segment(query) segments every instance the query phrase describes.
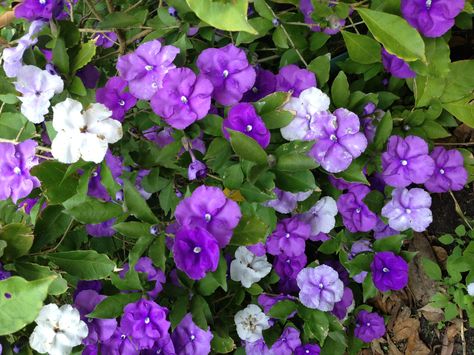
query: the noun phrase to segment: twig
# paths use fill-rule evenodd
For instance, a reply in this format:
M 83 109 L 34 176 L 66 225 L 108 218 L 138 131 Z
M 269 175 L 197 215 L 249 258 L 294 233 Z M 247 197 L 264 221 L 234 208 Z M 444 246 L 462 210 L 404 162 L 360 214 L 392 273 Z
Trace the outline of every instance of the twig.
M 39 154 L 36 153 L 35 156 L 41 158 L 41 159 L 50 160 L 54 160 L 53 158 L 49 157 Z
M 138 40 L 146 36 L 153 31 L 148 29 L 146 30 L 144 30 L 134 36 L 126 41 L 126 43 L 127 45 L 132 44 L 137 40 Z M 177 25 L 176 27 L 178 27 Z
M 32 255 L 41 255 L 53 252 L 58 249 L 60 245 L 61 245 L 65 238 L 72 228 L 75 221 L 76 220 L 72 219 L 71 220 L 65 231 L 56 246 L 54 246 L 54 247 L 41 252 L 29 254 Z
M 357 34 L 360 34 L 357 28 L 355 23 L 353 21 L 351 17 L 349 16 L 348 18 L 351 24 L 351 27 L 353 27 Z M 349 27 L 348 25 L 347 27 Z
M 125 35 L 123 31 L 119 29 L 115 29 L 115 33 L 117 34 L 117 38 L 119 42 L 119 52 L 121 55 L 125 54 L 126 50 L 127 42 L 126 44 L 126 39 Z M 114 13 L 114 8 L 111 0 L 106 0 L 106 4 L 108 11 L 110 14 Z
M 103 18 L 96 10 L 93 3 L 92 4 L 91 0 L 85 0 L 85 2 L 88 6 L 91 11 L 98 20 L 103 21 Z
M 452 191 L 450 190 L 449 192 L 454 201 L 455 205 L 455 210 L 460 217 L 461 217 L 464 222 L 469 228 L 471 230 L 473 230 L 473 228 L 470 224 L 463 212 L 459 204 Z
M 445 142 L 447 143 L 442 142 L 438 142 L 434 144 L 436 145 L 443 146 L 470 146 L 474 145 L 474 142 L 465 142 L 453 143 Z
M 37 146 L 36 149 L 40 151 L 50 152 L 52 151 L 51 148 L 42 146 Z
M 464 326 L 463 313 L 462 309 L 459 308 L 459 314 L 461 322 L 461 326 L 460 333 L 461 331 L 460 337 L 461 335 L 462 347 L 463 355 L 466 355 L 467 353 L 465 336 L 464 331 L 465 333 Z

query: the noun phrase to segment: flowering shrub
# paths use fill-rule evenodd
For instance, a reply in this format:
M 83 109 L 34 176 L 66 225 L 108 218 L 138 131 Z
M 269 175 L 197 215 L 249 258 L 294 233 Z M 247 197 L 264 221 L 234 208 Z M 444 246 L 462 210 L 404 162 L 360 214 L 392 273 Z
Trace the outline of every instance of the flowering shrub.
M 431 193 L 458 191 L 474 178 L 473 156 L 468 150 L 439 145 L 461 123 L 474 127 L 472 104 L 474 60 L 450 60 L 450 34 L 457 29 L 469 29 L 472 6 L 463 0 L 340 1 L 318 0 L 171 0 L 163 1 L 23 0 L 9 13 L 11 1 L 2 2 L 3 18 L 17 17 L 0 29 L 0 44 L 4 44 L 0 76 L 0 342 L 3 349 L 54 354 L 206 354 L 211 353 L 264 354 L 353 354 L 385 334 L 387 320 L 370 303 L 377 293 L 402 290 L 408 283 L 411 254 L 401 247 L 417 232 L 424 232 L 433 221 Z M 474 305 L 463 307 L 474 321 Z

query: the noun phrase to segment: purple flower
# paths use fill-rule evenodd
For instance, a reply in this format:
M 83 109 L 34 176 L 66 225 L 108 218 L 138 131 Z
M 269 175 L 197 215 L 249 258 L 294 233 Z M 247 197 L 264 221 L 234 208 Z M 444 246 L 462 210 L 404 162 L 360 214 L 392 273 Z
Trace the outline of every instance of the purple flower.
M 179 51 L 179 49 L 173 46 L 163 46 L 159 40 L 152 40 L 141 45 L 132 53 L 122 56 L 118 59 L 117 66 L 120 76 L 129 82 L 129 87 L 130 91 L 136 98 L 147 100 L 151 99 L 158 89 L 162 87 L 162 81 L 169 70 L 176 68 L 172 63 Z
M 96 46 L 100 46 L 104 48 L 109 48 L 113 46 L 116 42 L 117 40 L 117 36 L 115 32 L 106 32 L 104 33 L 97 33 L 92 37 L 95 41 Z
M 109 340 L 101 344 L 101 350 L 102 354 L 115 355 L 139 355 L 140 352 L 137 345 L 133 342 L 131 336 L 128 336 L 124 329 L 117 327 L 117 329 Z
M 254 84 L 252 88 L 245 93 L 242 99 L 242 102 L 255 102 L 272 93 L 275 92 L 276 82 L 276 77 L 271 71 L 263 69 L 259 67 L 255 67 L 256 73 L 256 79 Z
M 64 0 L 23 0 L 19 5 L 15 7 L 15 18 L 23 18 L 29 21 L 37 20 L 40 19 L 49 20 L 63 17 L 65 13 L 64 8 L 65 3 Z
M 136 302 L 128 304 L 124 309 L 124 312 L 120 324 L 120 328 L 126 335 L 130 336 L 140 349 L 152 348 L 155 343 L 156 342 L 168 336 L 168 331 L 171 323 L 166 318 L 168 313 L 167 309 L 152 301 L 142 299 Z
M 104 88 L 99 88 L 96 92 L 96 101 L 103 104 L 112 111 L 112 118 L 113 118 L 121 122 L 123 122 L 126 113 L 135 105 L 137 100 L 132 94 L 124 91 L 127 86 L 127 82 L 123 79 L 119 77 L 113 77 L 109 79 Z
M 387 147 L 387 151 L 382 154 L 382 161 L 383 177 L 386 184 L 396 187 L 405 187 L 412 183 L 419 184 L 425 183 L 433 174 L 435 166 L 434 160 L 428 154 L 428 144 L 422 138 L 415 136 L 407 136 L 405 139 L 398 136 L 391 136 L 388 141 Z
M 337 189 L 341 191 L 348 190 L 356 186 L 362 185 L 364 184 L 352 182 L 348 182 L 341 178 L 337 178 L 332 175 L 329 175 L 328 178 L 330 183 Z
M 116 221 L 116 219 L 114 218 L 103 222 L 102 222 L 98 224 L 87 224 L 86 226 L 86 230 L 89 235 L 95 237 L 99 238 L 104 237 L 112 237 L 117 232 L 112 228 Z
M 344 292 L 344 283 L 339 279 L 339 275 L 332 267 L 325 265 L 320 265 L 314 268 L 306 268 L 300 271 L 297 277 L 297 284 L 300 289 L 299 297 L 302 304 L 309 308 L 317 309 L 321 311 L 330 311 L 334 308 L 334 304 L 342 300 Z
M 134 269 L 138 272 L 147 274 L 147 281 L 154 282 L 155 286 L 148 294 L 151 298 L 156 298 L 163 288 L 163 285 L 166 281 L 166 277 L 162 270 L 158 269 L 153 266 L 152 261 L 149 257 L 140 257 L 135 265 Z M 124 278 L 130 267 L 127 262 L 123 267 L 119 274 L 120 278 Z
M 427 192 L 420 188 L 406 189 L 399 188 L 392 191 L 392 199 L 383 207 L 381 212 L 382 216 L 388 218 L 388 222 L 390 227 L 397 231 L 404 231 L 410 228 L 417 232 L 421 232 L 425 230 L 433 220 L 432 213 L 430 209 L 432 200 L 430 196 Z
M 191 162 L 191 163 L 188 167 L 188 179 L 191 180 L 201 179 L 207 176 L 207 166 L 202 162 L 198 160 L 195 160 Z
M 32 190 L 40 185 L 39 180 L 35 177 L 30 175 L 30 169 L 39 163 L 38 159 L 35 155 L 37 144 L 34 140 L 28 140 L 16 145 L 9 143 L 0 143 L 0 200 L 5 200 L 11 197 L 12 201 L 16 203 L 18 199 L 28 196 Z
M 177 355 L 200 354 L 209 354 L 211 350 L 211 346 L 210 343 L 213 337 L 212 333 L 209 329 L 206 331 L 198 327 L 193 321 L 191 314 L 189 312 L 181 321 L 174 330 L 171 336 L 174 346 Z
M 196 121 L 201 119 L 206 116 L 209 111 L 211 104 L 211 95 L 213 91 L 212 83 L 202 75 L 196 76 L 192 70 L 187 68 L 177 68 L 169 71 L 163 79 L 162 86 L 158 90 L 151 100 L 151 106 L 154 112 L 165 120 L 172 127 L 178 129 L 185 129 Z
M 363 133 L 359 132 L 360 126 L 360 122 L 358 116 L 352 112 L 344 108 L 340 108 L 335 110 L 333 115 L 329 114 L 320 115 L 319 119 L 315 123 L 317 141 L 310 151 L 309 155 L 315 159 L 327 172 L 336 173 L 343 171 L 348 168 L 354 158 L 359 157 L 366 148 L 368 143 L 366 138 Z
M 97 280 L 79 280 L 77 284 L 73 295 L 73 299 L 75 299 L 79 293 L 85 290 L 93 290 L 97 292 L 98 294 L 102 289 L 102 285 L 101 281 Z
M 77 70 L 76 76 L 80 78 L 82 81 L 85 87 L 89 89 L 94 89 L 97 85 L 98 81 L 100 77 L 100 73 L 98 69 L 93 65 L 91 64 L 87 64 L 87 65 L 78 71 Z
M 10 276 L 11 278 L 11 273 L 8 271 L 4 270 L 2 263 L 0 263 L 0 280 L 4 280 L 9 278 Z
M 286 255 L 282 254 L 274 258 L 274 269 L 277 274 L 280 278 L 279 283 L 279 287 L 281 291 L 287 293 L 294 292 L 298 291 L 298 287 L 296 282 L 296 278 L 300 271 L 306 266 L 307 260 L 306 254 L 303 254 L 296 257 L 290 257 Z
M 340 320 L 344 320 L 354 307 L 354 298 L 352 290 L 348 287 L 345 287 L 342 299 L 339 302 L 335 303 L 333 310 L 330 312 L 333 314 Z
M 111 338 L 117 327 L 117 321 L 114 319 L 110 319 L 90 318 L 86 316 L 93 311 L 98 304 L 108 297 L 99 294 L 93 290 L 83 290 L 76 297 L 74 303 L 75 308 L 80 312 L 81 318 L 87 325 L 89 330 L 87 337 L 83 341 L 84 344 L 89 345 L 95 344 L 99 341 L 104 342 Z
M 363 310 L 358 313 L 356 321 L 356 327 L 354 331 L 354 335 L 358 338 L 367 343 L 372 341 L 385 335 L 386 330 L 383 317 L 382 317 L 376 313 L 371 313 L 365 310 Z
M 303 14 L 305 23 L 312 25 L 310 30 L 317 32 L 321 32 L 321 28 L 320 24 L 316 24 L 312 18 L 312 14 L 314 10 L 314 6 L 312 4 L 311 0 L 300 0 L 300 10 Z M 330 15 L 325 18 L 328 23 L 328 27 L 325 27 L 322 32 L 331 35 L 338 33 L 345 23 L 345 20 L 339 18 L 335 15 Z M 332 3 L 328 6 L 334 6 Z
M 101 199 L 105 201 L 109 201 L 112 199 L 104 185 L 102 183 L 102 178 L 101 167 L 99 166 L 95 172 L 93 172 L 91 177 L 89 181 L 88 191 L 88 195 L 97 198 Z M 121 157 L 113 156 L 109 149 L 105 156 L 105 162 L 109 168 L 112 174 L 112 176 L 116 181 L 121 182 L 119 178 L 122 174 L 123 166 Z
M 390 73 L 395 77 L 403 79 L 410 78 L 414 78 L 417 74 L 410 68 L 409 64 L 402 59 L 386 51 L 386 49 L 382 47 L 382 63 L 386 71 Z
M 397 230 L 392 229 L 388 224 L 385 224 L 383 220 L 379 218 L 376 225 L 374 229 L 374 238 L 377 239 L 381 239 L 386 237 L 393 236 L 399 234 Z
M 223 122 L 222 130 L 226 139 L 231 139 L 227 129 L 230 129 L 241 132 L 258 142 L 263 148 L 267 147 L 270 141 L 270 132 L 261 118 L 256 112 L 254 106 L 248 103 L 239 103 L 231 108 L 226 119 Z
M 280 337 L 273 345 L 271 349 L 272 354 L 277 355 L 283 355 L 292 354 L 297 347 L 301 345 L 300 332 L 296 329 L 292 327 L 287 327 L 283 332 Z
M 375 287 L 383 292 L 391 290 L 401 290 L 408 284 L 408 277 L 409 267 L 406 261 L 401 257 L 389 251 L 376 253 L 370 266 L 372 273 L 372 277 Z
M 173 128 L 169 127 L 165 127 L 153 126 L 153 127 L 144 131 L 143 134 L 145 138 L 153 142 L 158 146 L 161 148 L 175 141 L 173 137 L 172 134 L 174 132 Z
M 315 74 L 310 71 L 306 69 L 302 69 L 297 66 L 293 64 L 291 64 L 281 68 L 276 78 L 276 84 L 275 91 L 279 91 L 290 92 L 291 90 L 293 96 L 297 97 L 306 89 L 317 86 Z
M 273 191 L 277 197 L 276 199 L 265 202 L 263 205 L 274 209 L 278 212 L 284 214 L 292 212 L 296 207 L 298 201 L 303 201 L 307 199 L 312 193 L 312 191 L 302 192 L 298 193 L 294 193 L 285 191 L 275 188 Z
M 180 226 L 201 227 L 207 230 L 217 241 L 220 248 L 224 248 L 229 242 L 234 229 L 239 223 L 241 216 L 240 208 L 236 202 L 227 198 L 223 192 L 217 187 L 206 186 L 202 185 L 195 190 L 190 197 L 186 198 L 179 203 L 176 209 L 175 214 L 176 219 Z
M 244 93 L 251 89 L 255 83 L 256 75 L 255 69 L 248 62 L 245 52 L 231 44 L 221 48 L 209 48 L 201 52 L 197 60 L 196 64 L 202 74 L 211 81 L 214 88 L 213 97 L 219 104 L 227 106 L 233 105 L 239 102 L 242 98 Z
M 314 205 L 306 212 L 299 217 L 311 225 L 311 239 L 321 237 L 320 234 L 323 233 L 329 233 L 335 226 L 335 217 L 338 213 L 336 201 L 332 197 L 327 196 L 323 197 Z
M 448 192 L 449 190 L 454 191 L 462 190 L 468 181 L 468 175 L 464 165 L 464 159 L 461 153 L 457 150 L 447 150 L 442 147 L 435 147 L 430 155 L 435 163 L 435 168 L 433 174 L 425 183 L 426 189 L 431 192 Z
M 248 355 L 273 355 L 273 354 L 268 348 L 263 338 L 259 339 L 259 340 L 252 342 L 245 341 L 245 354 Z
M 288 218 L 282 220 L 278 223 L 274 232 L 268 237 L 266 242 L 267 252 L 273 255 L 277 255 L 284 254 L 291 257 L 299 256 L 305 252 L 305 242 L 310 235 L 311 231 L 310 225 L 301 220 L 296 217 Z
M 465 1 L 463 0 L 401 0 L 401 11 L 403 16 L 409 24 L 415 28 L 426 37 L 439 37 L 445 34 L 450 28 L 454 26 L 456 16 L 463 10 Z
M 282 294 L 276 296 L 272 296 L 262 293 L 258 298 L 258 302 L 262 307 L 264 311 L 264 313 L 268 313 L 274 305 L 281 301 L 286 300 L 292 300 L 296 298 L 294 297 Z M 287 317 L 290 318 L 291 316 Z
M 302 345 L 296 348 L 294 352 L 294 355 L 306 355 L 310 354 L 311 355 L 319 355 L 321 350 L 321 348 L 316 344 L 304 344 L 306 345 Z
M 206 272 L 212 272 L 216 270 L 219 262 L 219 246 L 216 240 L 206 229 L 199 227 L 192 228 L 185 226 L 180 229 L 176 234 L 173 247 L 173 253 L 176 267 L 186 273 L 188 277 L 195 280 L 199 280 L 206 276 Z
M 367 232 L 371 230 L 376 226 L 377 220 L 377 215 L 371 211 L 363 201 L 366 195 L 370 192 L 370 188 L 364 185 L 360 185 L 353 187 L 346 193 L 340 196 L 337 202 L 338 211 L 342 216 L 343 222 L 347 229 L 353 233 L 358 232 Z
M 250 252 L 257 256 L 264 256 L 266 253 L 266 248 L 264 244 L 261 242 L 255 243 L 257 244 L 246 246 L 246 247 Z

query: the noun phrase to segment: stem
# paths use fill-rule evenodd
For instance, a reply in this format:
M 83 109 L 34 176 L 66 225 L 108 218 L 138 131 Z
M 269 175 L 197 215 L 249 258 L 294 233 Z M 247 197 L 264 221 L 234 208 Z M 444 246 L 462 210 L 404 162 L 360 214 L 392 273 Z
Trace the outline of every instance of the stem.
M 455 206 L 455 210 L 457 214 L 461 217 L 464 222 L 469 228 L 471 230 L 473 230 L 473 228 L 462 211 L 462 210 L 459 204 L 452 191 L 450 190 L 449 192 L 454 201 Z
M 18 133 L 15 139 L 15 141 L 19 141 L 19 139 L 21 135 L 25 129 L 28 123 L 28 120 L 22 127 Z
M 19 144 L 19 142 L 15 140 L 6 139 L 2 138 L 0 138 L 0 143 L 5 143 L 16 144 L 14 145 Z
M 457 143 L 450 143 L 438 142 L 434 144 L 438 146 L 470 146 L 474 145 L 474 142 L 467 142 L 461 143 L 463 142 Z
M 355 28 L 354 29 L 358 35 L 359 34 L 360 34 L 357 28 L 355 23 L 353 21 L 351 17 L 349 16 L 348 18 L 351 23 L 351 26 Z
M 36 149 L 40 151 L 50 152 L 52 151 L 51 148 L 42 146 L 37 146 Z
M 42 155 L 36 153 L 35 156 L 41 158 L 41 159 L 50 160 L 54 160 L 53 158 Z
M 103 21 L 103 18 L 96 10 L 93 3 L 92 4 L 91 0 L 85 0 L 85 2 L 88 6 L 91 11 L 98 20 Z
M 142 38 L 146 36 L 147 35 L 153 31 L 148 29 L 146 30 L 144 30 L 139 33 L 126 41 L 126 43 L 127 45 L 132 44 L 137 40 Z M 177 25 L 176 28 L 178 27 Z
M 280 55 L 274 55 L 270 56 L 260 59 L 257 60 L 258 63 L 260 63 L 268 61 L 275 59 L 280 58 Z
M 219 177 L 212 174 L 207 173 L 207 176 L 221 182 L 224 182 L 222 181 L 224 180 Z
M 126 39 L 125 35 L 123 31 L 119 29 L 114 30 L 117 35 L 117 36 L 119 43 L 119 52 L 121 55 L 125 54 L 126 50 L 127 42 L 126 44 Z M 106 0 L 106 4 L 108 11 L 110 14 L 114 13 L 114 8 L 112 2 L 112 0 Z

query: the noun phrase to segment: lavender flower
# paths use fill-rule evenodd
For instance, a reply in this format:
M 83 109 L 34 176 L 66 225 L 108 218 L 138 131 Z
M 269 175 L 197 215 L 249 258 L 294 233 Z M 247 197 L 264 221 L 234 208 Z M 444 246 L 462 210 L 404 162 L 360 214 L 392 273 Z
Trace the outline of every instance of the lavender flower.
M 427 181 L 433 173 L 435 166 L 433 159 L 428 154 L 428 145 L 423 139 L 416 136 L 408 136 L 404 138 L 397 136 L 391 136 L 388 141 L 387 147 L 387 151 L 382 154 L 382 159 L 383 177 L 386 184 L 396 187 L 405 187 L 412 183 L 421 184 Z
M 270 141 L 270 132 L 261 118 L 256 112 L 254 107 L 248 103 L 239 103 L 231 108 L 226 119 L 223 122 L 223 126 L 222 128 L 224 136 L 228 139 L 230 139 L 229 133 L 227 129 L 230 129 L 241 132 L 257 141 L 263 148 L 267 147 Z
M 294 97 L 298 97 L 305 90 L 312 87 L 316 88 L 317 84 L 315 74 L 310 71 L 306 69 L 302 69 L 297 66 L 293 64 L 291 64 L 281 68 L 276 78 L 276 84 L 275 91 L 291 92 Z
M 206 229 L 199 227 L 192 228 L 186 227 L 182 227 L 176 234 L 176 236 L 173 247 L 173 251 L 176 267 L 186 273 L 189 278 L 196 280 L 203 278 L 207 272 L 211 272 L 216 270 L 219 262 L 219 246 L 215 239 Z
M 136 302 L 128 304 L 124 309 L 124 312 L 120 324 L 120 328 L 126 335 L 131 337 L 139 349 L 146 349 L 152 348 L 155 343 L 168 335 L 168 331 L 171 323 L 166 318 L 168 313 L 167 309 L 152 301 L 142 299 Z
M 263 338 L 259 339 L 259 340 L 251 342 L 245 341 L 245 354 L 248 355 L 272 355 L 272 354 L 265 343 L 264 339 Z
M 296 348 L 294 352 L 294 355 L 309 355 L 307 354 L 315 355 L 319 355 L 321 350 L 321 348 L 316 344 L 304 344 L 306 345 L 302 345 Z
M 75 299 L 79 293 L 85 290 L 93 290 L 97 292 L 98 294 L 102 289 L 102 285 L 101 281 L 97 280 L 81 280 L 77 282 L 76 288 L 73 295 L 73 299 Z
M 286 255 L 282 254 L 275 257 L 274 260 L 274 269 L 277 274 L 280 278 L 279 283 L 279 287 L 282 292 L 289 293 L 298 291 L 298 287 L 297 285 L 296 278 L 300 271 L 306 266 L 307 260 L 306 254 L 302 254 L 296 257 L 290 257 Z
M 192 181 L 192 180 L 201 179 L 207 176 L 207 167 L 204 163 L 196 159 L 192 161 L 188 167 L 188 179 Z
M 297 207 L 297 202 L 306 200 L 312 193 L 312 191 L 303 192 L 295 193 L 285 191 L 275 188 L 273 191 L 277 197 L 276 199 L 265 202 L 263 205 L 275 209 L 278 213 L 286 214 L 291 212 Z
M 158 146 L 161 148 L 175 141 L 172 135 L 174 131 L 173 128 L 169 127 L 163 127 L 155 126 L 151 128 L 144 131 L 143 134 L 145 138 L 153 142 Z
M 210 343 L 213 337 L 210 328 L 206 331 L 198 327 L 193 321 L 191 314 L 189 312 L 181 321 L 174 330 L 171 336 L 174 346 L 177 355 L 198 354 L 209 354 L 211 350 L 211 346 Z
M 334 304 L 342 300 L 344 292 L 344 283 L 339 279 L 339 275 L 332 267 L 325 265 L 320 265 L 314 268 L 306 268 L 300 271 L 297 277 L 297 284 L 300 289 L 299 296 L 301 303 L 307 307 L 324 311 L 330 311 L 334 308 Z
M 251 89 L 255 83 L 256 75 L 255 69 L 249 64 L 244 51 L 229 43 L 227 46 L 220 48 L 209 48 L 204 50 L 198 57 L 196 64 L 202 74 L 211 81 L 214 88 L 213 97 L 219 104 L 228 106 L 238 103 L 242 98 L 244 93 Z
M 360 185 L 353 187 L 346 193 L 340 196 L 337 202 L 337 206 L 340 213 L 343 218 L 343 222 L 347 229 L 352 232 L 367 232 L 371 230 L 376 226 L 377 220 L 377 215 L 371 211 L 363 201 L 366 195 L 370 192 L 370 188 L 364 185 Z
M 411 26 L 415 28 L 426 37 L 439 37 L 445 34 L 455 23 L 455 17 L 463 10 L 465 1 L 463 0 L 401 0 L 401 11 L 403 16 Z
M 329 114 L 321 115 L 319 119 L 315 121 L 315 126 L 317 141 L 310 151 L 309 155 L 315 159 L 327 172 L 336 173 L 343 171 L 348 168 L 353 159 L 359 157 L 366 148 L 368 143 L 366 138 L 363 133 L 359 132 L 360 126 L 360 122 L 357 115 L 343 108 L 340 108 L 334 111 L 334 115 Z
M 99 88 L 96 92 L 96 98 L 97 102 L 104 104 L 108 109 L 112 111 L 112 118 L 113 118 L 121 122 L 123 122 L 126 113 L 135 105 L 137 100 L 132 94 L 124 91 L 127 86 L 127 82 L 123 79 L 119 77 L 113 77 L 109 79 L 104 88 Z
M 38 19 L 51 20 L 57 18 L 62 18 L 65 14 L 64 10 L 65 0 L 23 0 L 19 5 L 15 7 L 15 18 L 23 18 L 29 21 L 38 20 Z
M 95 42 L 96 46 L 99 46 L 105 48 L 111 48 L 117 41 L 117 36 L 115 32 L 106 32 L 104 33 L 97 33 L 92 37 Z
M 129 82 L 129 88 L 132 95 L 139 99 L 148 100 L 155 94 L 158 89 L 162 87 L 162 83 L 163 79 L 169 70 L 176 68 L 172 63 L 179 51 L 179 49 L 173 46 L 163 46 L 159 40 L 152 40 L 141 45 L 132 53 L 122 56 L 118 59 L 117 66 L 120 76 Z
M 300 334 L 298 330 L 293 327 L 287 327 L 283 332 L 280 337 L 273 345 L 271 349 L 272 354 L 277 355 L 283 355 L 292 354 L 297 347 L 301 345 Z
M 256 73 L 256 79 L 254 84 L 252 88 L 245 93 L 242 99 L 242 102 L 255 102 L 272 93 L 275 92 L 276 81 L 276 77 L 271 71 L 263 69 L 259 67 L 255 67 Z
M 200 186 L 193 192 L 191 196 L 181 201 L 176 208 L 175 215 L 178 224 L 182 226 L 201 227 L 207 230 L 217 241 L 220 248 L 223 248 L 229 243 L 233 230 L 239 222 L 241 217 L 240 209 L 236 202 L 227 198 L 223 192 L 218 187 Z
M 401 290 L 408 284 L 408 275 L 409 267 L 406 261 L 401 257 L 389 251 L 376 253 L 370 266 L 372 273 L 372 278 L 376 288 L 383 292 L 391 290 Z
M 166 277 L 162 270 L 158 269 L 153 266 L 152 261 L 149 257 L 140 257 L 135 265 L 134 269 L 138 272 L 147 274 L 147 281 L 154 282 L 155 286 L 152 290 L 146 293 L 153 299 L 157 297 L 159 293 L 163 290 L 163 285 L 166 281 Z M 127 262 L 123 267 L 119 274 L 120 278 L 124 278 L 130 267 Z
M 321 233 L 329 233 L 335 226 L 335 217 L 338 212 L 336 201 L 332 197 L 326 196 L 321 198 L 318 202 L 305 213 L 300 217 L 305 221 L 311 225 L 311 235 L 314 237 Z
M 399 189 L 392 190 L 392 198 L 382 209 L 381 216 L 388 218 L 388 222 L 390 227 L 397 231 L 404 231 L 411 228 L 415 231 L 420 232 L 424 231 L 433 220 L 432 213 L 430 209 L 431 205 L 431 197 L 427 192 L 420 188 L 406 189 Z
M 192 70 L 187 68 L 177 68 L 169 71 L 164 78 L 161 86 L 151 100 L 151 106 L 154 112 L 165 120 L 172 127 L 178 129 L 185 129 L 196 121 L 202 119 L 209 111 L 211 104 L 211 95 L 213 91 L 212 83 L 202 75 L 196 76 Z
M 410 67 L 409 64 L 402 59 L 386 51 L 386 49 L 382 47 L 381 53 L 382 55 L 382 63 L 386 71 L 390 73 L 395 77 L 402 79 L 413 78 L 417 75 Z
M 385 335 L 386 330 L 383 317 L 382 317 L 376 313 L 371 313 L 365 310 L 363 310 L 358 313 L 356 320 L 356 327 L 354 331 L 355 336 L 363 341 L 368 343 L 372 341 Z
M 386 237 L 393 236 L 399 234 L 398 231 L 397 231 L 393 229 L 381 219 L 379 218 L 376 225 L 373 230 L 374 230 L 374 238 L 377 239 L 381 239 Z
M 38 159 L 35 155 L 37 143 L 32 140 L 28 140 L 16 145 L 8 143 L 0 143 L 0 200 L 5 200 L 11 197 L 12 201 L 16 203 L 18 199 L 28 196 L 32 190 L 40 185 L 39 180 L 30 174 L 30 169 L 39 163 Z
M 311 228 L 310 225 L 301 220 L 296 217 L 282 219 L 277 225 L 275 231 L 268 237 L 266 242 L 267 252 L 273 255 L 277 255 L 284 254 L 291 257 L 299 256 L 305 252 L 305 242 L 308 238 L 311 232 Z
M 88 195 L 106 201 L 110 201 L 111 197 L 107 191 L 106 187 L 102 183 L 102 170 L 100 165 L 92 175 L 89 181 L 88 190 Z M 122 175 L 123 167 L 122 158 L 113 155 L 109 149 L 105 155 L 105 161 L 114 179 L 115 180 L 120 183 L 122 182 L 120 176 Z
M 457 150 L 447 150 L 442 147 L 435 147 L 430 155 L 435 163 L 435 168 L 433 174 L 425 183 L 426 189 L 431 192 L 448 192 L 449 190 L 454 191 L 462 190 L 468 181 L 468 175 L 464 165 L 464 159 L 461 153 Z

